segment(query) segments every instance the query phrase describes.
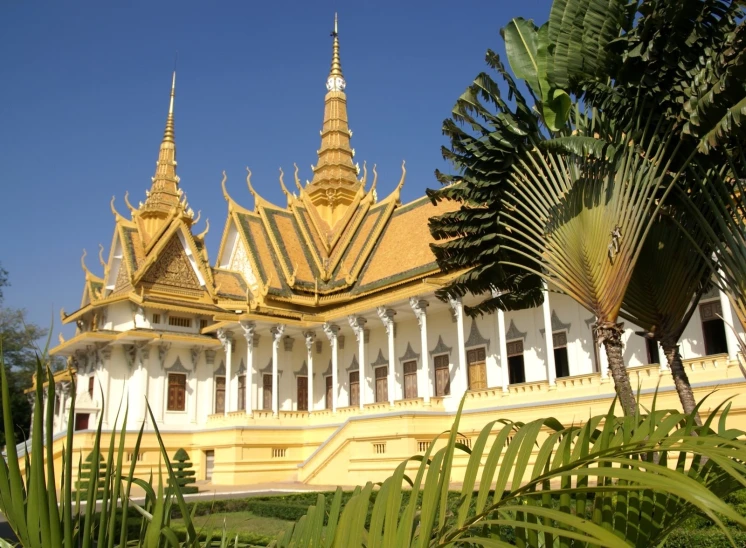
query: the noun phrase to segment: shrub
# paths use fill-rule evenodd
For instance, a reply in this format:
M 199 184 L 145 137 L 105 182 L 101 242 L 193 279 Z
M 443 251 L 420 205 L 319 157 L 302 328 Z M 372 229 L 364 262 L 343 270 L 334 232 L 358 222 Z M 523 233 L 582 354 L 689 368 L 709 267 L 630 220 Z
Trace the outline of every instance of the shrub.
M 195 473 L 192 462 L 189 459 L 189 454 L 181 447 L 173 456 L 172 466 L 176 482 L 182 494 L 190 494 L 198 492 L 198 487 L 194 485 L 195 479 Z M 169 490 L 173 489 L 172 481 L 169 478 Z
M 87 456 L 85 460 L 81 465 L 78 479 L 76 483 L 76 490 L 85 495 L 88 491 L 93 476 L 94 464 L 93 466 L 94 454 L 93 452 Z M 99 500 L 103 498 L 104 492 L 104 485 L 106 481 L 106 464 L 102 456 L 99 452 L 98 459 L 98 470 L 96 490 L 96 499 Z

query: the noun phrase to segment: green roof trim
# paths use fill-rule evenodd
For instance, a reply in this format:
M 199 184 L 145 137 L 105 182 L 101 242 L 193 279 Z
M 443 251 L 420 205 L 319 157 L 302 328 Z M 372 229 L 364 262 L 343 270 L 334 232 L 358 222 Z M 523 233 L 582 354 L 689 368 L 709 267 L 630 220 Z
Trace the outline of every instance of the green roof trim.
M 267 279 L 267 274 L 263 264 L 259 258 L 258 250 L 252 236 L 252 228 L 251 224 L 257 225 L 257 229 L 263 233 L 268 245 L 271 250 L 271 245 L 262 223 L 259 219 L 243 213 L 236 213 L 239 221 L 239 225 L 241 230 L 253 256 L 257 259 L 257 264 L 260 276 L 265 284 Z M 282 270 L 273 253 L 269 252 L 278 275 L 278 283 L 281 284 L 281 290 L 270 286 L 268 289 L 268 294 L 277 295 L 287 297 L 292 294 L 284 280 L 284 276 L 281 275 Z

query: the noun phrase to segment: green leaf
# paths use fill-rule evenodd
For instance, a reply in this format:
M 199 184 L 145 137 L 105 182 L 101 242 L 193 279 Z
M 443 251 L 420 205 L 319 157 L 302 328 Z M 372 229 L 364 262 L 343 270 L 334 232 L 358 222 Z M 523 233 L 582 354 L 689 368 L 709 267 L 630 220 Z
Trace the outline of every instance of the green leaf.
M 511 69 L 518 78 L 525 80 L 535 97 L 541 97 L 542 93 L 539 81 L 539 69 L 537 56 L 538 38 L 537 26 L 532 21 L 514 17 L 508 25 L 500 30 L 505 43 L 506 52 Z

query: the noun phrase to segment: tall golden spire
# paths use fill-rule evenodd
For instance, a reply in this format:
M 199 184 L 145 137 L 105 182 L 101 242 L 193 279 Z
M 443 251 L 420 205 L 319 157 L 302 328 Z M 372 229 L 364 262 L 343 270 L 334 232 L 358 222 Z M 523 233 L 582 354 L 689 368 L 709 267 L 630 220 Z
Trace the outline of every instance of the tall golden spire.
M 174 106 L 176 73 L 174 69 L 172 80 L 169 108 L 163 137 L 160 148 L 155 174 L 152 180 L 152 185 L 147 198 L 143 207 L 144 211 L 153 211 L 168 212 L 179 203 L 181 197 L 178 186 L 179 178 L 176 174 L 176 152 L 174 130 Z
M 348 125 L 345 89 L 346 85 L 341 66 L 337 17 L 335 13 L 334 30 L 331 34 L 333 38 L 333 46 L 331 68 L 327 79 L 323 128 L 321 132 L 321 146 L 318 152 L 318 162 L 313 168 L 314 173 L 313 178 L 306 191 L 313 204 L 317 207 L 321 216 L 331 228 L 343 217 L 347 206 L 351 203 L 361 184 L 357 177 L 358 169 L 353 163 L 354 151 L 350 145 L 351 132 Z

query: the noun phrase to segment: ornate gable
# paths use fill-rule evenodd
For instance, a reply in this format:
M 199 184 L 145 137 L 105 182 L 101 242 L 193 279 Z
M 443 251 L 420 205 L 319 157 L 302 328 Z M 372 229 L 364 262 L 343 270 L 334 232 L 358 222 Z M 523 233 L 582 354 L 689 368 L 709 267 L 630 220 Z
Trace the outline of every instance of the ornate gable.
M 201 284 L 191 264 L 177 235 L 174 235 L 161 251 L 154 265 L 149 268 L 142 278 L 143 283 L 164 285 L 185 289 L 201 290 Z

